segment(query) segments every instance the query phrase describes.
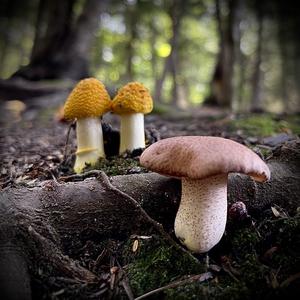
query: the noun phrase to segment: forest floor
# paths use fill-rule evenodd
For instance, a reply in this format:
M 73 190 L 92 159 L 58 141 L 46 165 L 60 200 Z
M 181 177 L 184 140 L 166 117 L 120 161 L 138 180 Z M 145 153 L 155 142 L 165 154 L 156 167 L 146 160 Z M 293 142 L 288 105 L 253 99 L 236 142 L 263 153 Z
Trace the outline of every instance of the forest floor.
M 77 256 L 76 260 L 84 264 L 93 261 L 101 264 L 98 271 L 104 284 L 97 288 L 77 282 L 72 283 L 58 279 L 37 288 L 38 281 L 33 281 L 33 294 L 35 299 L 96 299 L 102 297 L 123 299 L 137 297 L 161 287 L 161 291 L 155 291 L 148 299 L 207 299 L 281 299 L 288 296 L 291 300 L 295 292 L 299 294 L 300 262 L 300 213 L 296 211 L 291 214 L 286 213 L 286 208 L 274 207 L 263 212 L 259 219 L 252 218 L 235 226 L 234 222 L 227 225 L 226 234 L 219 245 L 206 256 L 196 256 L 198 262 L 169 247 L 159 236 L 146 232 L 141 236 L 132 236 L 124 241 L 118 241 L 118 249 L 116 254 L 116 242 L 108 239 L 97 244 L 93 250 L 86 248 L 81 257 Z M 1 102 L 0 139 L 0 191 L 17 186 L 36 187 L 46 180 L 56 180 L 64 176 L 72 175 L 72 167 L 76 148 L 75 129 L 63 120 L 59 106 L 64 100 L 62 96 L 57 101 L 46 105 L 30 106 L 19 101 Z M 145 117 L 148 144 L 166 137 L 185 135 L 206 135 L 219 136 L 232 139 L 248 146 L 265 159 L 278 147 L 288 141 L 300 139 L 300 115 L 279 116 L 270 114 L 240 115 L 235 116 L 216 109 L 206 107 L 185 112 L 167 113 L 154 113 Z M 113 156 L 99 163 L 100 168 L 109 176 L 131 174 L 145 172 L 139 165 L 138 156 L 121 157 Z M 107 138 L 106 145 L 113 154 L 116 144 L 112 137 L 118 138 L 118 116 L 108 114 L 102 120 L 113 127 L 107 127 Z M 121 271 L 126 273 L 127 282 L 122 281 L 122 287 L 115 289 L 116 284 L 111 281 L 116 280 Z M 118 260 L 118 264 L 112 264 L 112 259 Z M 255 222 L 255 228 L 260 230 L 252 230 Z M 196 274 L 196 277 L 186 277 Z

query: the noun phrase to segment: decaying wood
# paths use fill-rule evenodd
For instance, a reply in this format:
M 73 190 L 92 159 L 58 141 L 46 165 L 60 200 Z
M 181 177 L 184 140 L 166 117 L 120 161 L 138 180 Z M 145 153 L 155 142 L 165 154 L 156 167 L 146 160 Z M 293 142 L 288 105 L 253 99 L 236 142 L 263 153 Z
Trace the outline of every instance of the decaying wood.
M 181 189 L 179 180 L 162 176 L 154 173 L 137 174 L 122 176 L 115 176 L 110 179 L 98 172 L 89 174 L 97 176 L 88 178 L 82 181 L 66 182 L 66 178 L 44 182 L 42 186 L 33 188 L 17 187 L 4 189 L 0 196 L 0 276 L 0 289 L 8 288 L 7 294 L 13 299 L 18 297 L 18 292 L 23 291 L 23 299 L 30 299 L 31 295 L 28 276 L 38 276 L 38 269 L 47 264 L 51 265 L 52 273 L 82 281 L 91 282 L 97 280 L 97 276 L 76 262 L 67 255 L 71 253 L 70 249 L 78 249 L 84 245 L 87 240 L 104 240 L 108 238 L 124 239 L 133 233 L 140 234 L 145 230 L 149 231 L 149 227 L 163 234 L 163 230 L 157 222 L 162 223 L 167 232 L 172 227 L 179 203 Z M 248 177 L 235 174 L 229 175 L 229 188 L 228 195 L 229 201 L 244 201 L 248 207 L 249 212 L 254 214 L 275 204 L 285 208 L 288 212 L 293 213 L 299 205 L 300 185 L 300 172 L 299 163 L 300 159 L 299 140 L 287 143 L 275 152 L 268 162 L 272 175 L 271 182 L 258 184 Z M 10 286 L 4 281 L 8 278 L 12 278 Z M 19 266 L 14 268 L 7 268 L 11 266 Z M 14 286 L 13 293 L 10 287 Z

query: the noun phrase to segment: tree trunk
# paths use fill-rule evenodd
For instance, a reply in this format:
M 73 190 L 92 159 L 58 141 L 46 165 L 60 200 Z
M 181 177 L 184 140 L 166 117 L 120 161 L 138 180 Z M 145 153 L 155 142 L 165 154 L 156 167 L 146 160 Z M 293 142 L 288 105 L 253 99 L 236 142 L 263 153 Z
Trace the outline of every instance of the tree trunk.
M 257 12 L 258 29 L 257 36 L 257 41 L 256 58 L 253 76 L 252 81 L 253 92 L 251 102 L 251 112 L 258 113 L 264 112 L 262 100 L 263 97 L 262 92 L 263 87 L 262 86 L 262 77 L 263 75 L 261 71 L 262 55 L 263 30 L 263 17 L 261 5 L 262 4 L 258 3 Z
M 295 103 L 293 108 L 293 112 L 300 113 L 300 86 L 299 82 L 300 74 L 300 50 L 299 29 L 300 24 L 299 15 L 299 9 L 298 7 L 297 16 L 295 19 L 295 22 L 293 30 L 294 36 L 293 42 L 295 43 L 294 48 L 293 59 L 294 65 L 293 76 L 294 74 L 293 79 L 296 91 L 296 96 Z
M 47 29 L 43 34 L 38 28 L 36 32 L 35 42 L 32 52 L 31 60 L 28 66 L 22 68 L 13 75 L 13 77 L 20 77 L 31 80 L 63 78 L 79 79 L 88 76 L 88 61 L 89 53 L 95 30 L 99 27 L 99 16 L 103 5 L 103 1 L 91 0 L 86 0 L 81 13 L 77 20 L 74 20 L 74 14 L 73 9 L 77 0 L 56 1 L 41 0 L 37 22 L 38 24 L 43 16 L 45 16 L 44 10 L 48 10 L 47 17 Z
M 184 15 L 185 1 L 183 0 L 174 0 L 170 8 L 169 13 L 172 23 L 172 36 L 169 42 L 171 49 L 170 55 L 166 58 L 163 70 L 160 77 L 156 80 L 154 97 L 158 102 L 162 102 L 162 95 L 163 85 L 165 80 L 168 73 L 171 73 L 173 79 L 172 104 L 177 103 L 177 99 L 178 95 L 177 90 L 177 66 L 178 62 L 177 60 L 178 40 L 180 31 L 181 21 Z
M 237 112 L 241 111 L 243 104 L 244 96 L 243 98 L 243 93 L 245 81 L 245 57 L 241 50 L 241 40 L 243 32 L 242 33 L 241 22 L 245 19 L 245 15 L 246 9 L 244 1 L 238 1 L 235 12 L 233 32 L 234 42 L 234 64 L 233 69 L 232 90 L 233 90 L 231 103 L 231 107 L 233 112 Z
M 227 0 L 227 8 L 229 12 L 227 17 L 222 13 L 221 0 L 216 0 L 216 16 L 220 40 L 220 48 L 216 66 L 211 83 L 211 94 L 205 103 L 211 104 L 230 109 L 232 109 L 234 64 L 235 60 L 235 33 L 239 24 L 237 16 L 240 5 L 240 0 Z
M 126 81 L 133 81 L 134 79 L 133 61 L 134 53 L 134 43 L 137 37 L 137 27 L 136 29 L 138 18 L 138 9 L 139 1 L 137 1 L 137 3 L 133 5 L 127 5 L 126 18 L 126 29 L 128 37 L 128 41 L 126 47 L 125 53 L 126 57 L 125 59 L 126 63 L 126 73 L 125 75 Z
M 158 30 L 156 27 L 155 20 L 156 19 L 152 18 L 149 25 L 150 27 L 151 36 L 150 39 L 150 45 L 152 57 L 151 58 L 151 64 L 152 78 L 157 78 L 157 60 L 156 49 L 155 47 L 157 39 L 158 34 Z M 154 99 L 155 102 L 160 103 L 159 100 L 161 99 Z
M 4 1 L 1 3 L 1 7 L 5 13 L 5 18 L 2 18 L 1 23 L 2 28 L 6 29 L 4 30 L 0 30 L 2 31 L 0 55 L 0 74 L 2 77 L 5 73 L 5 70 L 6 66 L 5 62 L 8 55 L 8 51 L 11 43 L 10 38 L 10 34 L 11 34 L 10 30 L 11 26 L 10 26 L 13 20 L 16 5 L 18 5 L 15 0 L 10 0 L 12 1 Z
M 277 3 L 276 9 L 278 20 L 278 38 L 281 60 L 281 89 L 283 108 L 286 113 L 292 113 L 300 111 L 300 89 L 299 85 L 300 67 L 300 61 L 299 56 L 300 52 L 299 31 L 300 22 L 299 19 L 299 15 L 300 11 L 298 7 L 294 6 L 292 1 L 287 0 L 287 1 Z

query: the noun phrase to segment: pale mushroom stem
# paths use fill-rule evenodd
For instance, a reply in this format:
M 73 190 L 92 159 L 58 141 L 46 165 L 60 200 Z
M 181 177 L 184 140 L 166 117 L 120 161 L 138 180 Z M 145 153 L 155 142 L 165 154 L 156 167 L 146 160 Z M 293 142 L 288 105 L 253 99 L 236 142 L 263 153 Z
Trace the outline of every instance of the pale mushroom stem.
M 227 218 L 227 174 L 222 174 L 220 175 L 214 176 L 199 180 L 194 180 L 186 178 L 182 178 L 182 193 L 180 205 L 175 221 L 175 233 L 178 238 L 187 248 L 196 253 L 203 253 L 208 251 L 219 242 L 224 232 Z
M 121 154 L 127 150 L 132 151 L 139 148 L 145 148 L 145 144 L 144 121 L 144 114 L 140 113 L 134 113 L 130 114 L 124 114 L 120 115 L 120 144 L 119 153 Z
M 103 140 L 103 134 L 102 130 L 101 121 L 99 118 L 84 118 L 79 120 L 78 118 L 76 127 L 77 143 L 76 162 L 75 160 L 74 171 L 77 173 L 81 173 L 86 165 L 87 164 L 94 165 L 98 159 L 105 156 Z

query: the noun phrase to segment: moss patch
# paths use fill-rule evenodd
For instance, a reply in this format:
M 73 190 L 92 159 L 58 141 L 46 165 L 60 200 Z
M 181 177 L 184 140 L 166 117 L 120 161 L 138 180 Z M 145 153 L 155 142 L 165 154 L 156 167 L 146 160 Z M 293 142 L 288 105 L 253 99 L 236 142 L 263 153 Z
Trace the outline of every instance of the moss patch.
M 214 272 L 214 279 L 200 283 L 196 282 L 165 290 L 149 299 L 226 299 L 281 299 L 299 292 L 300 278 L 293 280 L 293 275 L 299 273 L 300 267 L 300 214 L 291 217 L 283 218 L 269 217 L 258 222 L 255 226 L 247 224 L 229 228 L 220 245 L 222 253 L 215 251 L 209 252 L 210 261 L 222 267 L 222 271 Z M 127 268 L 127 272 L 134 295 L 138 296 L 182 278 L 187 275 L 198 274 L 205 272 L 205 266 L 203 262 L 196 263 L 189 256 L 170 246 L 155 235 L 148 239 L 133 238 L 128 241 L 123 254 Z M 133 243 L 136 243 L 137 247 L 133 252 Z
M 300 117 L 296 115 L 280 119 L 270 114 L 263 114 L 255 115 L 255 114 L 250 116 L 244 117 L 240 117 L 236 120 L 231 122 L 229 125 L 229 130 L 241 130 L 245 135 L 256 136 L 262 136 L 260 137 L 269 136 L 283 132 L 287 132 L 295 134 L 300 134 Z
M 134 239 L 129 240 L 124 251 L 123 257 L 126 257 L 128 269 L 127 270 L 130 283 L 135 295 L 136 296 L 165 285 L 183 276 L 191 274 L 201 274 L 205 269 L 203 264 L 192 259 L 190 256 L 171 246 L 157 236 L 153 235 L 150 239 Z M 139 244 L 137 249 L 134 253 L 132 249 L 134 242 Z
M 91 167 L 87 166 L 84 171 L 95 170 L 100 170 L 106 173 L 108 176 L 123 175 L 139 173 L 144 173 L 148 171 L 144 168 L 140 166 L 138 157 L 131 157 L 115 156 L 108 159 L 103 159 L 105 158 L 100 159 L 95 166 Z

